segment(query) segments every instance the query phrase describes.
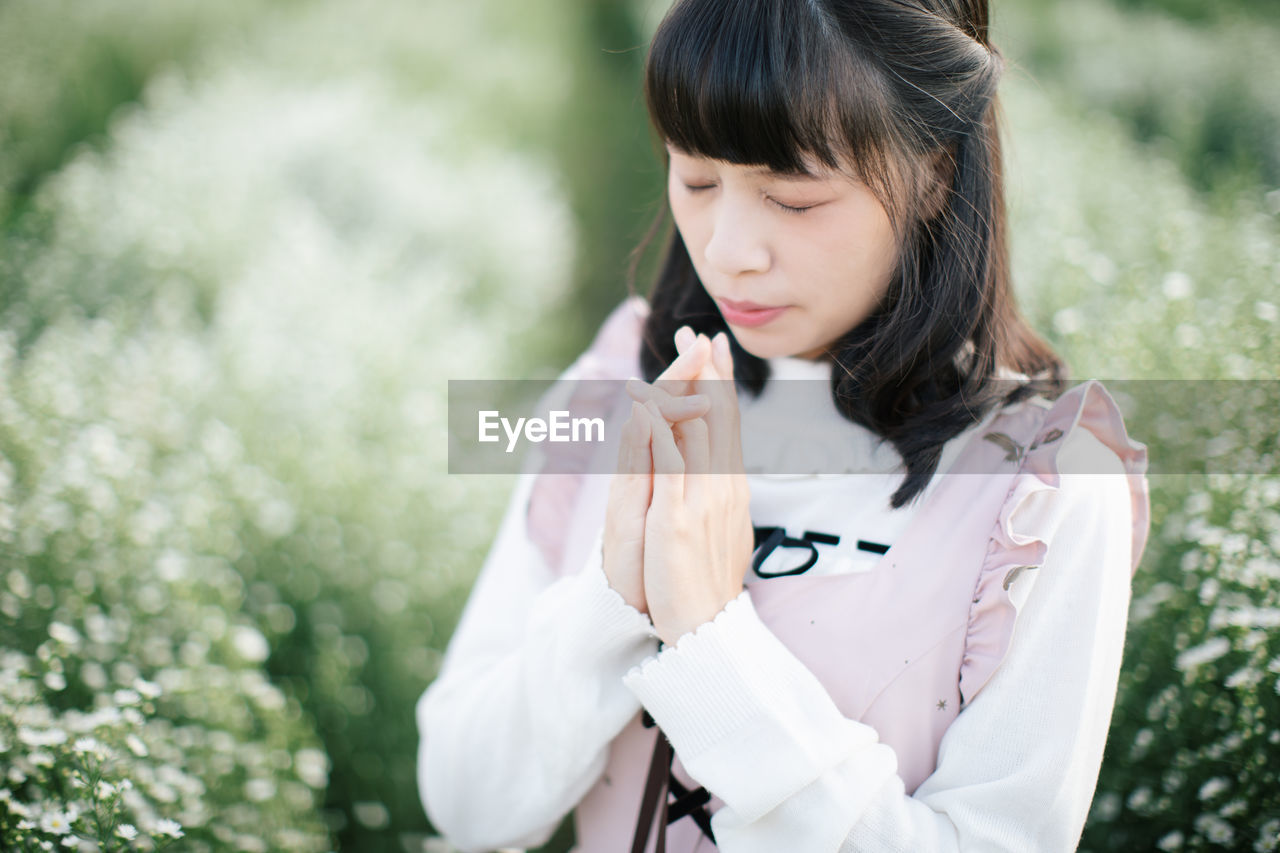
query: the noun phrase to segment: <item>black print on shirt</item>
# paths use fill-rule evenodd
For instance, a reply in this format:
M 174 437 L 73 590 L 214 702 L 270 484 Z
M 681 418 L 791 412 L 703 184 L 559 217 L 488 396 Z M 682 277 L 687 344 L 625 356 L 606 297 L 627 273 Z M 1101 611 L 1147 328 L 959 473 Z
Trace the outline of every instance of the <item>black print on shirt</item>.
M 817 545 L 837 545 L 840 541 L 840 535 L 811 531 L 805 531 L 800 539 L 786 536 L 784 529 L 779 527 L 753 527 L 756 552 L 752 562 L 752 567 L 758 577 L 767 578 L 801 574 L 809 570 L 818 561 L 818 552 Z M 773 572 L 761 571 L 761 566 L 778 547 L 808 549 L 809 554 L 804 563 L 794 568 Z

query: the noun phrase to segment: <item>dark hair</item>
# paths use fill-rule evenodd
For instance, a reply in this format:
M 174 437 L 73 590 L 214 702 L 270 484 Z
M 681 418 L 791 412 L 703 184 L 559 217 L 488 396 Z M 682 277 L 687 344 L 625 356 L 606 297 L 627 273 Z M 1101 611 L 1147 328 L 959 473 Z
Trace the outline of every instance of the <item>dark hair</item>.
M 651 121 L 662 141 L 695 155 L 787 173 L 804 172 L 807 156 L 835 169 L 847 160 L 884 206 L 903 251 L 882 304 L 832 345 L 832 394 L 842 415 L 892 442 L 908 472 L 890 502 L 895 509 L 916 497 L 933 477 L 945 442 L 979 420 L 994 406 L 1040 394 L 1052 399 L 1064 390 L 1066 365 L 1026 323 L 1015 304 L 1010 281 L 996 92 L 1004 61 L 987 39 L 987 0 L 677 0 L 656 31 L 645 63 L 644 92 Z M 768 363 L 742 349 L 699 280 L 680 235 L 670 227 L 665 256 L 650 293 L 640 365 L 651 382 L 677 357 L 672 335 L 683 324 L 710 335 L 723 330 L 729 335 L 739 385 L 758 396 L 768 378 Z M 666 222 L 670 207 L 665 206 L 632 256 L 628 289 L 633 293 L 637 259 Z M 1002 366 L 1031 377 L 1013 389 L 994 378 Z

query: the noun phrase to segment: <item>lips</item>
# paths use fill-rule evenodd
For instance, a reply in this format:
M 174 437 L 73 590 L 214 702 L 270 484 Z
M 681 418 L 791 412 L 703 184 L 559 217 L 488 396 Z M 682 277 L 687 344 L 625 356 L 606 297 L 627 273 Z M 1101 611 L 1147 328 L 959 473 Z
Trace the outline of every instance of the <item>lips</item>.
M 742 327 L 752 328 L 765 325 L 784 313 L 789 306 L 765 306 L 750 302 L 737 302 L 722 299 L 717 302 L 725 320 L 731 325 Z
M 739 312 L 767 311 L 784 306 L 776 306 L 764 305 L 748 301 L 735 301 L 722 298 L 717 299 L 722 305 Z

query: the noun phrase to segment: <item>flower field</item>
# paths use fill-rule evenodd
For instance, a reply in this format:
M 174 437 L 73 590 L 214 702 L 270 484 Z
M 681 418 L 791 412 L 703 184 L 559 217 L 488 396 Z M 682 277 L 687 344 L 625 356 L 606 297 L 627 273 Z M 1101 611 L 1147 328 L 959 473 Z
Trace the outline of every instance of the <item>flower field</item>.
M 440 851 L 416 794 L 414 702 L 432 678 L 512 485 L 509 477 L 446 475 L 447 379 L 552 376 L 584 346 L 595 323 L 625 296 L 625 257 L 662 192 L 637 104 L 638 61 L 655 12 L 648 4 L 490 0 L 362 5 L 323 0 L 77 4 L 59 0 L 17 0 L 0 6 L 0 850 Z M 1015 271 L 1022 305 L 1082 378 L 1276 381 L 1280 354 L 1280 103 L 1275 99 L 1280 20 L 1266 4 L 1238 0 L 1207 16 L 1176 0 L 1072 3 L 1071 22 L 1041 0 L 995 3 L 994 37 L 1012 59 L 1002 96 Z M 1106 759 L 1081 850 L 1280 850 L 1280 482 L 1271 445 L 1255 448 L 1267 470 L 1152 476 L 1152 539 L 1135 581 L 1126 656 Z M 1245 434 L 1276 434 L 1274 410 L 1234 412 Z M 1135 431 L 1156 460 L 1174 439 Z M 563 831 L 544 850 L 568 849 Z

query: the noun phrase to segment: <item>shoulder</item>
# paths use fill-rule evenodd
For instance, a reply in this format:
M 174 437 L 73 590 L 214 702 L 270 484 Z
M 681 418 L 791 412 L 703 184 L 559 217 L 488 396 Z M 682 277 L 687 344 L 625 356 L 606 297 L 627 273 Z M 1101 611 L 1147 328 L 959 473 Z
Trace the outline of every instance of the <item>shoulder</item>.
M 1092 528 L 1121 525 L 1132 528 L 1130 571 L 1135 570 L 1146 541 L 1149 524 L 1149 500 L 1147 476 L 1147 447 L 1129 436 L 1120 407 L 1100 381 L 1090 379 L 1071 388 L 1052 401 L 1034 397 L 1025 404 L 1042 415 L 1028 420 L 1021 466 L 1000 517 L 1004 531 L 1016 540 L 1018 531 L 1030 528 L 1041 542 L 1068 526 L 1078 532 L 1083 525 Z
M 1055 555 L 1053 572 L 1072 576 L 1063 582 L 1088 584 L 1105 575 L 1123 587 L 1142 556 L 1149 528 L 1149 504 L 1146 476 L 1146 447 L 1128 436 L 1118 404 L 1100 383 L 1092 380 L 1073 387 L 1052 401 L 1034 397 L 1012 408 L 991 426 L 1002 438 L 997 444 L 1019 464 L 995 522 L 974 595 L 961 678 L 963 701 L 970 702 L 994 672 L 1010 642 L 1015 622 L 1052 550 Z
M 580 378 L 627 378 L 637 374 L 639 354 L 644 325 L 650 310 L 648 302 L 641 296 L 635 295 L 627 298 L 612 310 L 602 323 L 590 345 L 569 370 Z

